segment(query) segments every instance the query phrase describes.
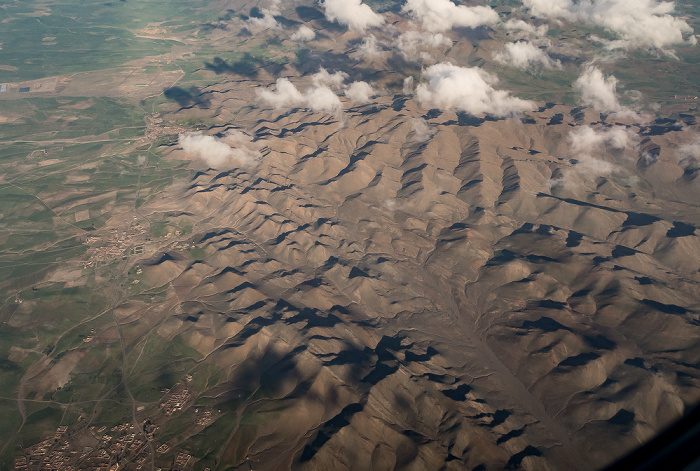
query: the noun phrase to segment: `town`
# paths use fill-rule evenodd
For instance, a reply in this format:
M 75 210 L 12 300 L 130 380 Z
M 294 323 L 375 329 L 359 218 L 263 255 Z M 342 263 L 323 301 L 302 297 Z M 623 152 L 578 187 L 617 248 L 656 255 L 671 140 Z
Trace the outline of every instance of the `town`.
M 143 419 L 139 427 L 129 422 L 112 425 L 87 425 L 79 422 L 73 426 L 60 425 L 56 430 L 45 430 L 41 441 L 23 450 L 22 455 L 15 458 L 13 467 L 17 471 L 77 471 L 81 470 L 110 471 L 124 470 L 135 471 L 144 469 L 150 465 L 151 459 L 156 464 L 155 469 L 162 471 L 191 470 L 197 460 L 174 439 L 164 443 L 158 441 L 160 428 L 172 415 L 180 413 L 190 418 L 193 431 L 199 431 L 212 424 L 217 417 L 217 412 L 207 408 L 194 408 L 193 404 L 196 393 L 186 383 L 192 382 L 191 376 L 187 375 L 184 382 L 179 382 L 169 389 L 164 389 L 155 414 Z

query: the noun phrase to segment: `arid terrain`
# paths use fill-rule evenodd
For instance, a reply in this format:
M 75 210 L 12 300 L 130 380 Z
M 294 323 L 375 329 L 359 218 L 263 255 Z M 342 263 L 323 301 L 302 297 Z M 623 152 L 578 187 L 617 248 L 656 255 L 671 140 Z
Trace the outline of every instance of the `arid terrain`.
M 172 26 L 184 19 L 148 23 L 135 37 L 173 41 L 171 50 L 105 68 L 12 81 L 0 103 L 1 122 L 18 124 L 3 136 L 1 234 L 3 241 L 2 372 L 0 444 L 5 469 L 370 470 L 596 470 L 653 437 L 700 400 L 700 204 L 697 48 L 686 33 L 672 52 L 663 44 L 654 53 L 631 48 L 601 60 L 600 32 L 632 42 L 636 38 L 599 25 L 553 22 L 539 49 L 551 53 L 535 70 L 494 59 L 513 30 L 494 22 L 441 30 L 403 2 L 368 2 L 385 22 L 377 28 L 330 18 L 331 3 L 234 1 L 206 4 L 219 17 L 190 30 Z M 501 18 L 548 24 L 534 1 L 460 4 L 495 10 Z M 634 77 L 651 64 L 678 86 L 672 90 Z M 50 83 L 50 90 L 19 92 L 35 83 Z M 292 40 L 304 25 L 316 37 Z M 681 10 L 695 26 L 694 10 Z

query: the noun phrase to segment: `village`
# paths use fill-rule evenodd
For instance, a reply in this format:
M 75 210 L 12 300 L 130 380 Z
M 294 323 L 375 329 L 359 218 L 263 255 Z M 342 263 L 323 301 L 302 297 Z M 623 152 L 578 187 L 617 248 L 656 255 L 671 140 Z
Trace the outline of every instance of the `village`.
M 110 261 L 116 259 L 120 259 L 128 250 L 134 246 L 134 241 L 146 234 L 147 229 L 139 223 L 130 226 L 126 229 L 111 229 L 106 237 L 94 236 L 89 236 L 85 239 L 85 243 L 90 246 L 89 252 L 89 259 L 83 262 L 83 268 L 91 267 L 100 262 Z M 134 253 L 143 253 L 144 249 L 143 245 L 139 245 L 134 248 Z
M 159 237 L 148 234 L 149 230 L 140 223 L 135 223 L 124 229 L 112 229 L 104 235 L 88 235 L 83 242 L 89 246 L 87 260 L 81 261 L 83 269 L 90 268 L 104 262 L 108 263 L 115 260 L 119 260 L 130 255 L 149 255 L 159 250 L 160 244 L 153 240 Z M 169 245 L 169 250 L 182 251 L 194 248 L 194 245 L 185 241 L 175 240 Z M 182 230 L 173 230 L 163 234 L 160 238 L 166 239 L 175 238 L 182 236 Z M 16 298 L 15 303 L 21 303 L 22 299 Z M 134 220 L 139 219 L 135 215 Z
M 141 470 L 149 466 L 153 456 L 157 471 L 183 471 L 192 469 L 197 460 L 188 451 L 183 451 L 177 437 L 165 443 L 158 443 L 157 437 L 162 425 L 172 416 L 180 412 L 191 414 L 192 426 L 198 432 L 213 423 L 217 415 L 215 411 L 203 408 L 191 409 L 196 393 L 183 382 L 178 382 L 172 388 L 162 390 L 163 395 L 154 414 L 144 419 L 140 427 L 128 422 L 111 426 L 83 425 L 79 423 L 72 427 L 62 425 L 54 430 L 48 430 L 43 433 L 41 441 L 23 450 L 23 454 L 14 459 L 14 470 L 19 471 L 72 471 L 89 470 L 94 471 Z M 191 378 L 188 374 L 185 381 L 190 382 Z

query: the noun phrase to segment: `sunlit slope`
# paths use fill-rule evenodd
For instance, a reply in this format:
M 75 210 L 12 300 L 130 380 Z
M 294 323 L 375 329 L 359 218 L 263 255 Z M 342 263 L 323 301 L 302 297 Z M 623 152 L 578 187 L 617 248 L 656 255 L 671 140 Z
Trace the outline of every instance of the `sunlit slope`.
M 182 337 L 209 362 L 227 371 L 229 388 L 259 390 L 242 393 L 238 413 L 248 410 L 261 422 L 232 428 L 225 459 L 240 462 L 247 456 L 267 467 L 321 469 L 413 462 L 415 466 L 432 468 L 445 461 L 457 469 L 485 464 L 492 468 L 513 465 L 596 468 L 651 436 L 696 398 L 698 255 L 700 246 L 693 219 L 692 187 L 676 162 L 659 160 L 668 169 L 647 180 L 636 149 L 603 151 L 599 158 L 615 163 L 615 171 L 602 178 L 579 171 L 566 153 L 566 140 L 574 117 L 561 107 L 530 113 L 531 120 L 464 121 L 449 111 L 427 116 L 435 135 L 419 143 L 413 120 L 425 114 L 409 99 L 398 109 L 396 98 L 347 111 L 342 121 L 300 110 L 268 118 L 266 112 L 250 115 L 252 133 L 264 142 L 262 161 L 254 168 L 202 171 L 164 206 L 184 207 L 197 221 L 194 242 L 206 252 L 196 263 L 171 252 L 144 264 L 144 274 L 158 284 L 169 283 L 173 308 L 158 329 L 161 335 Z M 668 205 L 675 207 L 678 220 L 667 218 Z M 648 142 L 674 138 L 672 130 Z M 220 385 L 213 396 L 226 397 Z

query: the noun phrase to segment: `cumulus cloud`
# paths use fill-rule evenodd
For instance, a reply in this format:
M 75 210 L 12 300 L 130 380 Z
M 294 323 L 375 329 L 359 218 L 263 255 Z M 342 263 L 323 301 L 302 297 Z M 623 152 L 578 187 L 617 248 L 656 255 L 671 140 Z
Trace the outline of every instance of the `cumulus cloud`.
M 462 5 L 455 5 L 451 0 L 407 0 L 403 8 L 413 19 L 421 23 L 424 29 L 433 32 L 443 32 L 451 29 L 455 27 L 465 27 L 474 28 L 485 25 L 491 25 L 498 22 L 498 15 L 492 8 L 484 6 L 474 6 L 470 7 Z
M 386 199 L 382 202 L 382 206 L 387 210 L 391 212 L 398 211 L 402 210 L 405 206 L 405 204 L 397 198 L 390 198 Z
M 351 30 L 362 31 L 372 27 L 378 27 L 384 23 L 384 19 L 382 15 L 376 13 L 367 5 L 360 0 L 322 0 L 321 5 L 324 9 L 326 18 L 330 21 L 339 23 L 345 25 Z
M 503 24 L 504 29 L 509 32 L 511 38 L 517 41 L 504 45 L 503 49 L 493 54 L 495 60 L 501 63 L 522 69 L 527 69 L 535 66 L 549 68 L 561 68 L 561 62 L 551 58 L 547 51 L 552 45 L 550 40 L 547 36 L 548 26 L 544 25 L 537 26 L 522 20 L 511 19 Z
M 617 79 L 612 75 L 605 77 L 600 69 L 589 64 L 573 85 L 574 89 L 581 93 L 581 102 L 603 112 L 614 112 L 620 115 L 625 115 L 636 116 L 636 113 L 628 108 L 621 105 L 617 97 L 616 86 L 617 88 Z
M 608 175 L 615 170 L 617 165 L 594 156 L 603 152 L 619 154 L 629 147 L 633 146 L 636 137 L 634 133 L 625 127 L 615 126 L 611 128 L 595 129 L 589 126 L 582 126 L 571 132 L 569 136 L 572 156 L 578 160 L 575 170 L 590 176 L 601 176 Z
M 617 35 L 620 39 L 609 43 L 608 48 L 655 48 L 663 50 L 674 44 L 684 43 L 685 39 L 694 44 L 696 40 L 691 27 L 685 20 L 672 16 L 675 6 L 671 1 L 660 2 L 656 0 L 523 0 L 523 4 L 530 9 L 532 14 L 540 18 L 562 19 L 592 23 L 601 26 Z
M 575 5 L 572 0 L 523 0 L 523 5 L 531 10 L 533 16 L 544 18 L 563 18 L 574 19 L 575 15 L 574 11 Z
M 259 151 L 255 149 L 250 136 L 239 131 L 231 131 L 220 139 L 213 136 L 205 135 L 200 132 L 188 133 L 179 134 L 179 144 L 187 154 L 204 161 L 211 167 L 218 168 L 225 167 L 229 167 L 233 165 L 249 165 L 258 159 L 261 155 Z
M 349 85 L 344 84 L 348 77 L 347 73 L 341 72 L 329 73 L 326 69 L 320 68 L 319 72 L 311 76 L 311 85 L 302 93 L 286 78 L 279 78 L 273 90 L 258 88 L 257 93 L 259 100 L 277 109 L 295 107 L 302 107 L 316 111 L 329 112 L 339 112 L 343 107 L 336 91 L 344 93 L 350 100 L 360 103 L 368 103 L 371 97 L 377 95 L 376 90 L 369 84 L 365 82 L 354 82 Z
M 414 89 L 414 78 L 411 76 L 406 76 L 403 82 L 403 94 L 408 95 L 413 93 Z
M 543 49 L 539 48 L 527 41 L 520 41 L 513 43 L 509 43 L 504 46 L 503 50 L 494 54 L 494 59 L 501 63 L 522 69 L 526 69 L 535 66 L 541 66 L 547 68 L 557 68 L 561 67 L 561 63 L 557 60 L 553 60 Z
M 380 57 L 384 55 L 384 51 L 382 51 L 379 43 L 375 36 L 370 34 L 364 38 L 361 44 L 358 49 L 359 55 L 362 58 L 366 58 L 370 59 Z
M 595 152 L 603 148 L 616 151 L 621 151 L 634 144 L 635 134 L 626 127 L 618 126 L 614 126 L 610 128 L 596 129 L 589 126 L 581 126 L 570 133 L 569 138 L 571 145 L 571 151 L 575 154 L 587 154 Z
M 281 13 L 280 7 L 281 5 L 281 0 L 270 0 L 268 3 L 268 7 L 266 10 L 271 14 L 276 15 L 280 15 Z
M 623 126 L 615 126 L 608 128 L 594 128 L 590 126 L 581 126 L 570 132 L 569 137 L 569 154 L 574 160 L 575 164 L 572 168 L 564 170 L 561 176 L 551 182 L 553 187 L 562 186 L 569 187 L 573 185 L 574 174 L 588 178 L 595 178 L 609 175 L 620 168 L 614 163 L 599 157 L 603 155 L 622 155 L 626 149 L 637 147 L 637 136 L 633 131 Z
M 269 3 L 268 8 L 259 9 L 263 17 L 251 17 L 245 22 L 248 27 L 252 29 L 282 29 L 282 27 L 275 18 L 275 15 L 280 15 L 280 0 L 274 0 Z
M 413 140 L 416 142 L 424 142 L 430 139 L 436 133 L 429 125 L 425 119 L 421 118 L 414 118 L 412 121 L 414 135 L 413 136 Z
M 687 158 L 691 158 L 700 159 L 700 138 L 697 138 L 694 142 L 682 145 L 678 149 L 678 153 L 681 159 L 682 160 Z
M 693 142 L 683 145 L 678 148 L 679 164 L 684 170 L 684 175 L 693 180 L 700 172 L 700 138 L 698 138 Z
M 506 30 L 520 37 L 540 37 L 544 38 L 547 34 L 548 30 L 548 25 L 535 26 L 522 20 L 509 19 L 503 25 Z
M 428 67 L 423 73 L 423 78 L 427 81 L 418 85 L 416 92 L 419 103 L 424 107 L 460 110 L 475 115 L 486 113 L 496 116 L 506 116 L 533 109 L 534 103 L 512 96 L 506 91 L 494 89 L 492 85 L 497 82 L 497 78 L 479 68 L 460 67 L 449 63 L 441 63 Z
M 287 78 L 280 78 L 276 81 L 275 90 L 258 89 L 257 93 L 260 100 L 277 109 L 298 107 L 302 107 L 318 111 L 334 112 L 338 111 L 342 108 L 342 104 L 336 94 L 326 85 L 316 83 L 302 94 Z
M 434 62 L 433 56 L 427 51 L 431 49 L 441 48 L 446 48 L 452 46 L 452 41 L 441 33 L 434 33 L 414 31 L 407 31 L 399 36 L 396 41 L 396 47 L 404 58 L 408 60 L 421 60 L 424 62 Z
M 301 25 L 298 30 L 293 33 L 290 38 L 292 41 L 301 42 L 307 42 L 312 40 L 315 38 L 316 34 L 312 29 L 305 25 Z
M 307 90 L 304 94 L 304 102 L 305 107 L 316 111 L 331 112 L 335 112 L 339 111 L 343 108 L 340 100 L 333 90 L 324 85 L 315 85 Z
M 645 168 L 650 166 L 656 163 L 658 160 L 659 153 L 655 152 L 645 151 L 639 155 L 638 166 Z
M 609 175 L 613 172 L 616 167 L 611 163 L 601 159 L 586 154 L 579 157 L 575 170 L 583 174 L 588 177 L 597 177 Z
M 288 78 L 278 78 L 275 86 L 275 90 L 259 89 L 257 90 L 258 98 L 262 101 L 275 108 L 284 108 L 298 106 L 304 103 L 304 98 L 295 85 L 290 82 Z
M 355 102 L 363 104 L 367 103 L 371 101 L 371 97 L 377 95 L 377 93 L 373 87 L 366 82 L 362 81 L 353 82 L 346 90 L 345 94 L 349 99 Z
M 264 12 L 263 17 L 259 18 L 252 17 L 246 20 L 246 25 L 252 29 L 281 29 L 281 26 L 274 17 L 274 16 Z
M 344 81 L 348 78 L 347 74 L 341 71 L 331 74 L 324 68 L 320 68 L 318 73 L 314 74 L 312 77 L 312 81 L 314 85 L 319 86 L 324 86 L 339 89 L 343 87 Z

